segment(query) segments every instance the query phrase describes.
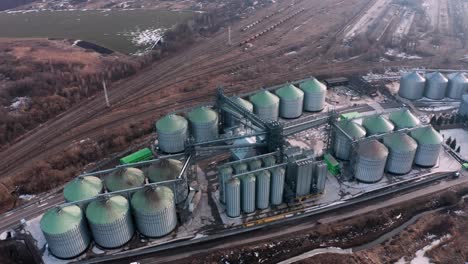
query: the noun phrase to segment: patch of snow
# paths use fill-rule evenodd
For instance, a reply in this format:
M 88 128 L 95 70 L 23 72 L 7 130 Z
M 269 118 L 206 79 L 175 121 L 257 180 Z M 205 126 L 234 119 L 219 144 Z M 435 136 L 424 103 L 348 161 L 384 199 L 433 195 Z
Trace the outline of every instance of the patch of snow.
M 457 106 L 451 105 L 447 106 L 440 106 L 424 107 L 420 107 L 419 110 L 428 112 L 431 111 L 436 112 L 449 110 L 457 108 Z
M 100 249 L 95 246 L 92 248 L 92 252 L 96 254 L 102 254 L 106 252 Z
M 451 235 L 449 234 L 446 235 L 437 240 L 435 240 L 430 244 L 417 251 L 414 258 L 410 261 L 410 264 L 431 264 L 430 260 L 429 258 L 425 256 L 425 253 L 430 250 L 442 243 L 444 241 L 451 238 Z
M 0 240 L 5 240 L 6 239 L 8 235 L 8 231 L 4 231 L 4 232 L 0 234 Z
M 131 41 L 135 46 L 144 48 L 142 50 L 137 52 L 133 55 L 143 55 L 152 50 L 158 43 L 163 41 L 163 35 L 166 29 L 160 28 L 151 28 L 142 30 L 138 28 L 137 30 L 128 32 L 124 32 L 117 34 L 124 36 L 129 37 Z
M 399 50 L 395 49 L 389 49 L 385 52 L 385 56 L 386 55 L 398 58 L 405 59 L 413 60 L 418 59 L 422 59 L 422 57 L 415 55 L 410 55 L 404 52 L 400 52 Z
M 23 194 L 25 195 L 20 195 L 19 198 L 20 199 L 24 200 L 29 201 L 35 198 L 36 196 L 37 195 Z
M 288 56 L 292 55 L 297 54 L 297 51 L 293 51 L 286 53 L 283 55 Z
M 459 216 L 464 214 L 464 211 L 462 210 L 458 210 L 453 212 L 455 213 L 455 214 Z
M 10 106 L 9 105 L 10 110 L 15 111 L 13 110 L 18 110 L 26 108 L 30 104 L 30 100 L 31 101 L 29 97 L 17 97 L 15 98 L 14 98 Z
M 40 225 L 40 221 L 42 217 L 42 215 L 40 215 L 36 217 L 28 221 L 27 220 L 27 225 L 25 226 L 25 230 L 29 232 L 36 242 L 36 246 L 39 250 L 45 246 L 46 242 L 45 238 L 41 230 Z

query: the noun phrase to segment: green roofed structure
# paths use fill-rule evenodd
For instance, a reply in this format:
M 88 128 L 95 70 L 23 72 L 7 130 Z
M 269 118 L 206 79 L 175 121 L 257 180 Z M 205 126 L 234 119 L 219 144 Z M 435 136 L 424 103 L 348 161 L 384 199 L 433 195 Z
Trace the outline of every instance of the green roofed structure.
M 71 181 L 65 185 L 63 192 L 64 197 L 67 202 L 73 202 L 92 198 L 98 195 L 98 194 L 102 193 L 103 189 L 103 185 L 102 181 L 98 177 L 92 176 L 79 176 Z

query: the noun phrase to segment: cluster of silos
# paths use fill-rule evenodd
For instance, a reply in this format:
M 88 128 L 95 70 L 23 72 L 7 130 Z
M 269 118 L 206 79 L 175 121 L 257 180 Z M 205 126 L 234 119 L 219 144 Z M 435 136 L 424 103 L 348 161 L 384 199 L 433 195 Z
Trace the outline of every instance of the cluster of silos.
M 198 107 L 189 112 L 187 116 L 190 122 L 191 132 L 194 137 L 196 142 L 201 142 L 206 141 L 213 140 L 218 138 L 218 114 L 213 110 L 207 107 Z
M 135 168 L 126 167 L 128 168 L 121 168 L 113 171 L 109 176 L 105 177 L 104 181 L 106 187 L 109 192 L 113 192 L 133 188 L 140 187 L 144 185 L 145 181 L 145 176 L 142 170 Z
M 287 180 L 289 184 L 293 189 L 296 199 L 311 194 L 321 193 L 324 191 L 328 170 L 326 164 L 323 162 L 319 162 L 312 160 L 302 160 L 294 162 L 288 165 L 287 174 Z
M 297 118 L 301 115 L 303 110 L 304 92 L 300 89 L 291 84 L 288 84 L 278 89 L 275 93 L 280 99 L 280 116 L 283 118 Z
M 355 159 L 354 166 L 354 175 L 355 179 L 365 183 L 372 183 L 380 181 L 383 177 L 387 159 L 389 152 L 386 146 L 374 139 L 372 140 L 364 140 L 358 143 Z
M 468 116 L 468 94 L 464 94 L 462 98 L 462 100 L 459 107 L 458 114 L 462 116 Z
M 334 148 L 335 157 L 342 160 L 350 160 L 350 154 L 352 147 L 352 140 L 356 140 L 364 138 L 366 135 L 366 130 L 360 125 L 355 122 L 348 120 L 343 120 L 336 123 L 337 128 L 334 129 L 334 144 L 333 148 Z
M 276 121 L 278 120 L 280 104 L 280 100 L 277 96 L 266 90 L 263 90 L 250 97 L 250 101 L 253 105 L 255 114 L 262 119 L 266 121 Z
M 441 135 L 436 130 L 431 127 L 423 127 L 415 130 L 410 133 L 410 136 L 416 141 L 418 145 L 415 156 L 414 161 L 415 164 L 424 167 L 431 167 L 436 165 L 442 146 L 443 139 Z
M 89 199 L 94 197 L 103 192 L 103 184 L 100 178 L 94 176 L 88 175 L 90 176 L 81 176 L 77 177 L 65 185 L 63 192 L 64 197 L 66 202 L 72 202 Z
M 407 135 L 403 133 L 397 133 L 393 134 L 390 134 L 384 137 L 383 140 L 384 145 L 389 149 L 388 159 L 386 165 L 386 171 L 393 174 L 406 174 L 411 171 L 415 156 L 418 145 L 414 139 Z
M 238 119 L 243 119 L 243 117 L 241 114 L 235 113 L 233 110 L 233 113 L 226 113 L 225 120 L 225 126 L 228 127 L 232 127 L 238 124 L 239 123 Z M 246 100 L 239 97 L 234 97 L 233 99 L 237 104 L 241 106 L 247 110 L 251 112 L 253 112 L 254 108 L 253 104 L 250 102 Z
M 188 124 L 187 120 L 183 117 L 174 114 L 170 114 L 161 119 L 157 121 L 156 126 L 158 137 L 158 141 L 159 147 L 163 152 L 170 153 L 176 153 L 184 151 L 185 147 L 185 142 L 187 138 L 188 134 Z
M 99 197 L 85 206 L 85 213 L 78 205 L 73 205 L 49 209 L 43 216 L 40 222 L 40 226 L 48 244 L 49 250 L 54 256 L 64 259 L 73 258 L 83 253 L 89 246 L 92 238 L 98 246 L 109 249 L 121 247 L 131 240 L 135 231 L 132 212 L 135 220 L 136 227 L 140 234 L 149 237 L 160 237 L 168 234 L 175 229 L 177 222 L 174 195 L 171 189 L 163 186 L 150 186 L 134 193 L 131 200 L 131 205 L 125 197 L 119 195 Z
M 420 99 L 424 96 L 430 99 L 439 100 L 445 97 L 456 99 L 461 99 L 462 95 L 468 90 L 468 80 L 463 73 L 457 73 L 449 74 L 446 78 L 441 72 L 435 72 L 429 73 L 424 77 L 420 74 L 416 72 L 411 72 L 404 75 L 400 80 L 400 84 L 399 95 L 404 98 L 412 100 Z
M 176 180 L 182 171 L 183 167 L 183 163 L 181 161 L 173 159 L 161 159 L 151 165 L 146 169 L 146 173 L 148 177 L 149 183 L 156 183 L 160 182 Z M 185 180 L 180 180 L 174 183 L 168 183 L 176 185 L 174 187 L 177 203 L 184 202 L 188 194 L 188 188 L 187 184 Z
M 381 115 L 376 116 L 364 117 L 362 124 L 366 131 L 368 136 L 372 135 L 376 135 L 388 133 L 394 130 L 394 126 L 393 123 Z
M 320 82 L 315 78 L 310 79 L 299 84 L 299 88 L 304 92 L 304 100 L 303 109 L 306 111 L 314 112 L 323 110 L 325 106 L 326 90 L 326 85 Z
M 395 130 L 398 130 L 406 128 L 413 128 L 419 126 L 421 122 L 420 121 L 417 117 L 412 114 L 408 109 L 404 109 L 396 111 L 390 113 L 389 117 L 390 121 L 394 124 L 395 128 Z

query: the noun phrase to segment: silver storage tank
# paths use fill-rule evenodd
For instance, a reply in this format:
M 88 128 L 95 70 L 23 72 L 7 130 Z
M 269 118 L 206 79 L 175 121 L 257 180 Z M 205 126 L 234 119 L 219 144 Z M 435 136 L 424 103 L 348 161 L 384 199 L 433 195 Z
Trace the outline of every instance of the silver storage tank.
M 176 153 L 184 151 L 185 147 L 185 142 L 187 138 L 188 134 L 188 124 L 187 120 L 183 117 L 174 114 L 170 114 L 161 119 L 156 122 L 156 128 L 158 136 L 158 140 L 159 148 L 163 151 L 167 153 Z
M 256 183 L 256 179 L 254 175 L 250 174 L 241 177 L 241 191 L 242 211 L 245 213 L 251 213 L 255 211 Z
M 421 99 L 423 96 L 426 79 L 416 72 L 410 72 L 412 73 L 405 74 L 400 80 L 399 96 L 400 96 L 407 99 L 414 100 Z
M 270 193 L 270 185 L 271 175 L 269 171 L 265 170 L 257 174 L 256 181 L 256 200 L 257 208 L 261 210 L 269 207 Z
M 250 160 L 248 164 L 250 172 L 251 171 L 252 171 L 260 169 L 262 167 L 262 163 L 261 160 L 257 159 L 252 159 L 254 160 Z
M 347 135 L 354 140 L 364 138 L 366 134 L 366 130 L 360 125 L 352 121 L 342 120 L 335 124 L 342 129 L 334 128 L 335 139 L 334 146 L 335 157 L 342 160 L 349 160 L 350 156 L 351 147 L 351 143 L 350 139 L 343 134 L 344 131 Z
M 56 258 L 67 259 L 75 257 L 83 253 L 88 247 L 91 240 L 88 228 L 81 208 L 75 205 L 73 205 L 60 208 L 53 208 L 48 210 L 42 217 L 40 221 L 40 226 L 48 245 L 49 250 Z
M 447 91 L 448 79 L 443 75 L 439 72 L 433 72 L 435 73 L 430 73 L 426 75 L 426 83 L 424 96 L 431 99 L 442 99 L 444 98 Z
M 374 183 L 380 181 L 383 177 L 383 175 L 388 155 L 388 150 L 383 144 L 378 141 L 374 139 L 375 140 L 367 140 L 360 142 L 357 148 L 357 155 L 356 162 L 354 166 L 355 178 L 360 181 L 366 183 Z
M 183 168 L 183 164 L 181 161 L 173 159 L 161 159 L 149 166 L 146 173 L 148 177 L 149 183 L 155 183 L 165 181 L 176 180 Z M 176 203 L 180 204 L 181 202 L 185 201 L 188 194 L 188 188 L 186 180 L 179 180 L 175 185 Z M 168 184 L 169 187 L 174 188 L 172 184 Z
M 143 235 L 149 237 L 161 237 L 166 235 L 173 231 L 177 225 L 177 217 L 173 192 L 170 188 L 163 186 L 148 186 L 134 193 L 131 199 L 131 204 L 137 230 Z
M 145 176 L 142 170 L 135 168 L 126 167 L 128 168 L 121 168 L 114 171 L 108 176 L 104 178 L 105 185 L 108 191 L 111 192 L 143 186 L 145 180 Z
M 79 176 L 74 179 L 65 185 L 63 192 L 64 197 L 67 202 L 73 202 L 92 198 L 103 192 L 103 184 L 100 178 L 93 176 L 89 175 L 87 176 Z
M 188 113 L 188 118 L 190 122 L 191 130 L 196 142 L 202 142 L 217 139 L 218 137 L 218 114 L 213 110 L 207 107 L 198 107 Z
M 443 139 L 441 135 L 435 130 L 431 127 L 422 127 L 424 128 L 419 128 L 411 132 L 410 135 L 415 139 L 418 144 L 418 146 L 415 157 L 414 162 L 416 164 L 423 167 L 431 167 L 436 165 L 442 146 Z
M 314 172 L 314 165 L 312 161 L 308 160 L 306 161 L 301 161 L 297 162 L 296 191 L 296 197 L 299 197 L 307 195 L 311 193 L 311 188 L 312 180 Z
M 240 216 L 241 208 L 241 189 L 240 184 L 241 186 L 240 180 L 237 178 L 232 178 L 227 181 L 226 186 L 226 212 L 227 216 L 232 217 L 238 217 Z
M 270 167 L 276 164 L 276 160 L 275 156 L 271 155 L 266 157 L 265 156 L 262 160 L 263 162 L 263 166 L 266 167 Z
M 447 97 L 454 99 L 461 99 L 464 93 L 468 92 L 468 80 L 464 73 L 458 72 L 460 73 L 453 73 L 448 75 Z
M 280 116 L 284 118 L 297 118 L 302 115 L 303 104 L 304 98 L 304 92 L 298 88 L 291 84 L 288 84 L 279 89 L 275 92 L 278 97 L 279 95 L 280 101 Z
M 240 114 L 227 113 L 226 115 L 225 124 L 226 122 L 226 127 L 232 127 L 238 124 L 239 123 L 238 120 L 241 119 L 246 119 Z M 250 102 L 246 100 L 239 97 L 234 97 L 233 100 L 239 105 L 243 107 L 247 110 L 251 112 L 253 112 L 253 104 Z
M 364 128 L 365 128 L 367 132 L 367 136 L 373 135 L 377 135 L 387 133 L 393 131 L 394 127 L 394 125 L 388 120 L 384 117 L 380 115 L 376 116 L 372 116 L 366 117 L 363 120 L 362 124 Z
M 218 172 L 219 187 L 219 191 L 220 201 L 223 203 L 225 203 L 225 190 L 228 179 L 230 179 L 233 174 L 233 170 L 232 167 L 229 166 L 221 168 Z
M 458 112 L 458 114 L 464 116 L 468 116 L 468 94 L 464 94 L 462 97 L 462 98 Z
M 387 147 L 389 151 L 388 159 L 386 166 L 386 171 L 395 174 L 406 174 L 411 171 L 414 159 L 418 145 L 414 139 L 407 135 L 402 133 L 394 133 L 384 137 L 383 142 Z
M 389 116 L 390 121 L 395 125 L 395 130 L 400 130 L 406 128 L 412 128 L 420 125 L 420 120 L 415 116 L 407 109 L 403 109 L 396 111 L 392 112 Z
M 250 101 L 251 101 L 254 107 L 254 112 L 257 116 L 266 121 L 277 121 L 279 113 L 279 106 L 280 102 L 279 98 L 275 95 L 265 90 L 263 90 L 250 97 Z
M 120 247 L 127 243 L 132 237 L 134 233 L 134 227 L 132 222 L 132 218 L 128 201 L 123 196 L 118 195 L 114 196 L 100 198 L 89 203 L 86 209 L 86 216 L 95 242 L 100 246 L 104 248 L 115 248 Z
M 271 200 L 271 204 L 274 205 L 278 205 L 282 204 L 283 200 L 283 196 L 285 180 L 285 172 L 284 168 L 282 168 L 278 167 L 271 170 Z
M 248 168 L 246 164 L 244 163 L 237 163 L 234 165 L 233 166 L 235 174 L 240 174 L 248 172 Z
M 315 188 L 317 192 L 317 193 L 321 193 L 324 191 L 328 173 L 327 165 L 323 162 L 319 162 L 316 164 L 315 171 L 315 175 L 316 181 Z
M 324 109 L 325 105 L 326 91 L 327 93 L 326 85 L 322 83 L 315 78 L 311 78 L 311 79 L 306 81 L 299 84 L 299 88 L 304 92 L 304 100 L 303 109 L 306 111 L 316 112 L 317 111 L 321 111 Z

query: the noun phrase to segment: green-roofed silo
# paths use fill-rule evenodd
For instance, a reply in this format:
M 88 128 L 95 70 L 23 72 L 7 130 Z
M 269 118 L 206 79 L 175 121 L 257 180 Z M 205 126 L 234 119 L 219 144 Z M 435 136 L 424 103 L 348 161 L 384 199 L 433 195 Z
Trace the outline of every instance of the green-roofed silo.
M 248 162 L 249 171 L 252 171 L 260 169 L 262 167 L 262 163 L 260 159 L 253 159 Z
M 248 172 L 248 168 L 247 164 L 243 163 L 235 163 L 237 164 L 233 165 L 234 170 L 234 174 L 240 174 Z
M 176 180 L 183 168 L 183 164 L 181 161 L 173 159 L 162 159 L 152 164 L 152 165 L 147 168 L 147 173 L 148 179 L 150 183 L 154 183 L 166 181 Z M 185 180 L 179 180 L 175 185 L 175 195 L 177 195 L 176 203 L 184 202 L 188 194 L 188 187 Z M 171 184 L 167 186 L 172 186 Z
M 395 174 L 406 174 L 411 171 L 418 144 L 417 144 L 415 140 L 409 136 L 403 133 L 397 133 L 386 135 L 383 139 L 383 144 L 388 147 L 389 153 L 386 165 L 386 171 Z
M 239 122 L 238 123 L 239 118 L 240 120 L 244 119 L 242 115 L 237 113 L 228 113 L 226 114 L 225 125 L 227 127 L 231 127 L 236 126 Z M 242 98 L 238 97 L 233 97 L 233 100 L 240 106 L 241 106 L 250 112 L 253 112 L 253 108 L 254 108 L 252 103 Z
M 188 134 L 188 121 L 183 117 L 178 115 L 170 114 L 161 119 L 156 122 L 156 128 L 158 136 L 158 140 L 159 148 L 163 151 L 167 153 L 176 153 L 184 151 L 185 147 L 185 142 L 187 138 Z
M 334 152 L 336 157 L 342 160 L 349 160 L 350 156 L 351 146 L 352 142 L 351 139 L 354 140 L 364 138 L 366 134 L 366 130 L 360 125 L 352 121 L 348 120 L 342 120 L 335 124 L 339 128 L 334 128 Z
M 173 231 L 177 225 L 177 217 L 173 192 L 170 188 L 163 186 L 148 186 L 143 189 L 134 193 L 131 200 L 131 204 L 135 219 L 135 223 L 138 231 L 142 234 L 148 237 L 161 237 L 166 235 Z
M 213 110 L 204 106 L 196 108 L 188 113 L 188 118 L 190 122 L 191 131 L 194 137 L 196 142 L 201 142 L 206 141 L 213 140 L 218 138 L 218 114 Z
M 395 125 L 395 130 L 398 130 L 406 128 L 412 128 L 420 125 L 420 120 L 415 116 L 407 109 L 403 109 L 398 111 L 392 112 L 389 116 L 390 121 Z
M 266 121 L 278 121 L 280 99 L 275 95 L 268 91 L 264 90 L 258 92 L 249 98 L 254 107 L 254 112 L 257 116 Z
M 265 167 L 270 167 L 276 164 L 276 160 L 275 156 L 271 155 L 268 156 L 263 158 L 262 159 L 264 168 Z
M 89 175 L 90 176 L 79 176 L 74 179 L 65 185 L 63 192 L 64 197 L 67 202 L 72 202 L 89 199 L 94 197 L 103 192 L 103 184 L 101 180 L 97 177 Z
M 437 131 L 431 127 L 423 127 L 415 130 L 410 133 L 411 137 L 415 139 L 418 144 L 418 146 L 415 157 L 414 162 L 416 164 L 423 167 L 431 167 L 436 165 L 442 146 L 443 139 L 441 135 Z
M 104 248 L 115 248 L 120 247 L 127 243 L 132 237 L 134 233 L 134 228 L 128 200 L 122 196 L 117 195 L 115 196 L 98 198 L 98 199 L 89 203 L 86 209 L 86 217 L 95 242 L 100 246 Z
M 393 123 L 381 115 L 376 116 L 364 117 L 362 124 L 365 129 L 366 129 L 368 137 L 370 135 L 376 135 L 388 133 L 392 131 L 393 131 L 394 127 Z
M 51 253 L 58 258 L 65 259 L 69 259 L 77 256 L 83 253 L 89 246 L 91 239 L 84 215 L 82 209 L 76 205 L 72 205 L 61 208 L 51 208 L 45 212 L 40 221 L 40 226 L 48 245 L 48 247 Z
M 120 168 L 114 171 L 104 179 L 105 185 L 108 191 L 111 192 L 123 190 L 143 186 L 145 181 L 145 177 L 143 171 L 139 169 L 127 167 L 128 168 Z
M 280 99 L 280 116 L 284 118 L 297 118 L 302 115 L 303 109 L 304 93 L 302 90 L 291 84 L 288 84 L 278 89 L 275 93 Z
M 314 112 L 323 110 L 325 106 L 326 90 L 326 85 L 322 83 L 315 78 L 310 79 L 305 81 L 299 84 L 299 88 L 304 92 L 304 100 L 303 109 L 306 111 Z

